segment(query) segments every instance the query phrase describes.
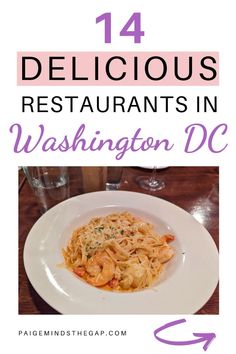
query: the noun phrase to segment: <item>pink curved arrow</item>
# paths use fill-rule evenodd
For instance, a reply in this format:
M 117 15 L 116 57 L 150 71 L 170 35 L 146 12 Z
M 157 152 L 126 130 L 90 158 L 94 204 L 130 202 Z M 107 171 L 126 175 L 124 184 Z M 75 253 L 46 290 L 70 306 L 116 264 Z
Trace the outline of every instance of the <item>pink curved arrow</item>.
M 179 320 L 173 321 L 166 324 L 158 328 L 154 331 L 154 335 L 157 340 L 163 343 L 176 346 L 179 345 L 191 345 L 196 344 L 201 342 L 205 342 L 203 348 L 205 352 L 208 348 L 210 344 L 216 336 L 215 333 L 193 333 L 194 336 L 199 338 L 187 341 L 173 341 L 164 339 L 157 336 L 157 334 L 166 329 L 173 326 L 174 326 L 187 321 L 185 319 L 181 319 Z

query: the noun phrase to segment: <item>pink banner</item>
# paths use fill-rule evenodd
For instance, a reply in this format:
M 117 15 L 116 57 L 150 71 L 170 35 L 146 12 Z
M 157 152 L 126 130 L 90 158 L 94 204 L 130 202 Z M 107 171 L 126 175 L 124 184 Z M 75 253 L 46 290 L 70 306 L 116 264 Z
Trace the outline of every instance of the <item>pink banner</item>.
M 28 86 L 214 86 L 219 85 L 219 52 L 19 52 L 17 59 L 17 84 Z

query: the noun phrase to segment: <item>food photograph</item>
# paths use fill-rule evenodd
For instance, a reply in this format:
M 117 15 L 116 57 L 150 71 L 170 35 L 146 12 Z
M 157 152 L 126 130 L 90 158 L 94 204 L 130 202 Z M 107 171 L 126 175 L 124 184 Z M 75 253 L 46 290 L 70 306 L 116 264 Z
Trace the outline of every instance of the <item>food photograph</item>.
M 23 166 L 18 168 L 19 220 L 19 271 L 18 314 L 42 314 L 167 314 L 219 314 L 219 167 L 139 166 L 132 167 L 114 166 L 103 167 L 91 166 L 82 167 L 50 166 Z

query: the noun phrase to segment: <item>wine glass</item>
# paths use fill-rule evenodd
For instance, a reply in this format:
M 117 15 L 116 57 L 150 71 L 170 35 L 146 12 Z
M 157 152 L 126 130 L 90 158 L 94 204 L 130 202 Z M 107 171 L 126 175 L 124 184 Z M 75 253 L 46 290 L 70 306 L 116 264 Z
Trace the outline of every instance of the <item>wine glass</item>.
M 157 178 L 157 166 L 154 166 L 150 177 L 146 176 L 141 176 L 137 178 L 137 181 L 140 187 L 146 190 L 153 191 L 164 189 L 165 185 L 164 181 Z

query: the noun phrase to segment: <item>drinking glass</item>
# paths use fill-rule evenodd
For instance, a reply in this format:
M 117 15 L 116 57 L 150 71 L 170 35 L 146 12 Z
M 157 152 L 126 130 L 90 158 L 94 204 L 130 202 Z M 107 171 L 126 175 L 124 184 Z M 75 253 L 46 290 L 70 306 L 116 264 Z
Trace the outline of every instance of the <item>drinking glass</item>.
M 141 176 L 137 178 L 137 181 L 140 187 L 146 190 L 153 191 L 164 189 L 165 185 L 164 181 L 158 178 L 157 169 L 157 168 L 158 167 L 154 166 L 151 174 L 148 178 L 148 176 Z
M 37 198 L 39 206 L 41 213 L 45 212 L 53 206 L 61 202 L 69 197 L 69 182 L 68 171 L 67 167 L 43 167 L 45 166 L 38 167 L 34 166 L 32 167 L 23 167 L 23 170 L 27 179 Z
M 106 186 L 106 190 L 118 190 L 120 187 L 123 170 L 123 167 L 113 166 L 107 168 L 107 175 Z

